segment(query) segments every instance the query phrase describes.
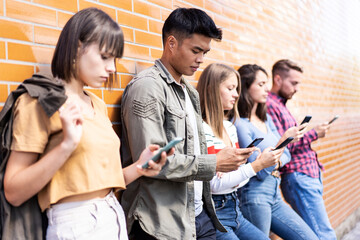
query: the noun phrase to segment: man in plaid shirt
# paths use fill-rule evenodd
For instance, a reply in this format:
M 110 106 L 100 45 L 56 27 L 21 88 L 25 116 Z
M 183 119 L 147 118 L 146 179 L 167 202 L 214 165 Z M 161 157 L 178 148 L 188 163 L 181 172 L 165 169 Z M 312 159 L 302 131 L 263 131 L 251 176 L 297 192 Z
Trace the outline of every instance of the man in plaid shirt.
M 327 215 L 322 195 L 323 189 L 321 175 L 322 165 L 318 160 L 316 152 L 311 147 L 311 142 L 324 137 L 329 127 L 329 123 L 322 123 L 306 133 L 297 141 L 288 145 L 292 158 L 290 162 L 281 169 L 282 176 L 281 189 L 286 200 L 305 221 L 319 237 L 319 239 L 329 240 L 336 239 L 336 235 L 331 225 Z M 298 91 L 298 86 L 302 80 L 302 69 L 290 60 L 280 60 L 274 64 L 272 71 L 273 84 L 267 103 L 267 109 L 281 136 L 288 128 L 297 126 L 296 120 L 287 108 L 285 103 Z M 306 132 L 301 128 L 307 125 L 299 126 L 298 132 Z

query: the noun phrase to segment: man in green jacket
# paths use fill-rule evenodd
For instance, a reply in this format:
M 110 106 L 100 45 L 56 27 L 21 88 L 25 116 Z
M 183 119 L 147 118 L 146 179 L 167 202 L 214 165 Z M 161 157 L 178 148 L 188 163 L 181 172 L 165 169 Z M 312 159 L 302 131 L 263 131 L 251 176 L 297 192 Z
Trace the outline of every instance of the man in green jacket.
M 226 231 L 217 219 L 211 198 L 209 182 L 217 171 L 224 172 L 235 170 L 244 163 L 255 148 L 245 149 L 226 148 L 215 155 L 207 155 L 205 136 L 202 127 L 202 118 L 198 93 L 182 76 L 192 76 L 203 61 L 204 56 L 210 49 L 210 43 L 212 39 L 221 40 L 222 32 L 208 15 L 201 10 L 192 8 L 178 8 L 171 13 L 165 22 L 162 30 L 164 50 L 161 59 L 155 61 L 155 65 L 137 75 L 126 88 L 123 95 L 121 108 L 122 122 L 121 148 L 124 167 L 132 163 L 134 159 L 138 159 L 142 149 L 150 143 L 154 143 L 164 146 L 176 137 L 184 137 L 184 141 L 175 146 L 175 154 L 169 158 L 167 163 L 158 176 L 150 178 L 144 176 L 128 186 L 122 196 L 121 203 L 127 217 L 128 232 L 138 240 L 151 239 L 215 239 L 215 228 L 221 231 Z

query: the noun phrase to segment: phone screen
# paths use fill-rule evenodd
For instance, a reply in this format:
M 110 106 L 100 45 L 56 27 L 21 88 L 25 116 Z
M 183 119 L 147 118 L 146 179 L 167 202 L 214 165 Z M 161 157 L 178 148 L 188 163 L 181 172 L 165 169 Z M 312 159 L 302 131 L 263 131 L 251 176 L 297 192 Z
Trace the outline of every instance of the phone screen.
M 154 155 L 151 159 L 152 160 L 156 162 L 160 160 L 161 156 L 161 153 L 165 151 L 165 152 L 169 152 L 173 146 L 174 147 L 177 144 L 184 140 L 184 138 L 178 137 L 171 141 L 164 147 L 158 150 L 158 153 Z M 144 168 L 144 169 L 149 167 L 149 166 L 148 162 L 144 164 L 143 163 L 142 168 Z
M 312 116 L 308 116 L 310 115 L 306 116 L 305 117 L 303 120 L 300 124 L 301 125 L 305 123 L 307 123 L 311 120 Z
M 293 137 L 289 137 L 283 141 L 280 145 L 277 145 L 279 146 L 274 149 L 274 150 L 278 150 L 279 149 L 287 146 L 294 138 Z
M 265 138 L 257 138 L 253 140 L 247 147 L 248 148 L 256 146 Z

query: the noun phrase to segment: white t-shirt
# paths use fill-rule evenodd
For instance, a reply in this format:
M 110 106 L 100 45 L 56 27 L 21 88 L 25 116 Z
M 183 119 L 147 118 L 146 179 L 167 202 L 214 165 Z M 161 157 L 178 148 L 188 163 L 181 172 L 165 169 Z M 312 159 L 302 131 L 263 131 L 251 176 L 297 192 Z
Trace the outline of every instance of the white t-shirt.
M 193 138 L 194 140 L 194 155 L 201 155 L 200 146 L 198 131 L 196 120 L 195 111 L 185 86 L 183 86 L 183 89 L 185 94 L 186 110 L 187 115 L 188 113 L 188 118 L 194 134 Z M 195 194 L 194 192 L 195 212 L 195 216 L 197 216 L 202 212 L 203 208 L 202 196 L 203 188 L 203 182 L 201 181 L 194 181 L 194 188 Z
M 214 176 L 210 183 L 211 187 L 212 194 L 216 195 L 217 194 L 227 194 L 232 192 L 243 186 L 248 182 L 250 178 L 256 175 L 250 163 L 239 166 L 238 170 L 223 174 L 220 179 L 218 176 Z M 208 150 L 208 154 L 215 154 L 226 146 L 222 139 L 217 138 L 214 134 L 211 128 L 207 123 L 203 122 L 203 126 L 206 138 L 206 141 Z M 233 147 L 239 148 L 238 140 L 237 135 L 236 128 L 230 121 L 224 120 L 223 123 L 224 127 L 227 132 L 232 143 Z

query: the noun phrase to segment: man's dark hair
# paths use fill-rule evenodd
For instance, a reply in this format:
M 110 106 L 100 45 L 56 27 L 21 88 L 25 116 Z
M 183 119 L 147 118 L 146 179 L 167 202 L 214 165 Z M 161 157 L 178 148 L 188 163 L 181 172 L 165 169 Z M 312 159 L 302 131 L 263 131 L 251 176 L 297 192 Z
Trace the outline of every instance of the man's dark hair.
M 101 52 L 105 46 L 105 52 L 116 58 L 121 58 L 123 54 L 124 44 L 124 40 L 123 33 L 119 25 L 107 14 L 101 10 L 96 8 L 88 8 L 80 11 L 70 18 L 64 27 L 60 35 L 54 54 L 51 65 L 52 75 L 68 82 L 73 78 L 78 78 L 78 67 L 77 58 L 80 52 L 93 43 L 97 43 Z M 116 79 L 116 72 L 110 75 L 106 85 L 111 87 L 112 82 Z
M 199 9 L 193 8 L 178 8 L 173 11 L 165 21 L 163 27 L 162 32 L 162 36 L 163 44 L 165 44 L 166 40 L 170 35 L 174 35 L 180 43 L 183 39 L 191 37 L 194 33 L 203 35 L 210 38 L 221 41 L 222 37 L 222 30 L 219 28 L 217 28 L 213 20 L 203 11 Z
M 249 89 L 255 80 L 256 79 L 256 75 L 258 71 L 262 71 L 267 77 L 268 75 L 265 69 L 258 65 L 254 64 L 247 64 L 242 66 L 238 70 L 240 75 L 241 83 L 241 93 L 239 97 L 238 106 L 238 110 L 240 117 L 245 118 L 250 118 L 252 109 L 254 105 L 254 102 L 251 97 L 249 93 Z M 266 114 L 267 108 L 265 103 L 259 103 L 256 110 L 256 114 L 259 119 L 265 122 L 267 118 Z
M 295 70 L 299 72 L 303 73 L 303 72 L 302 68 L 292 61 L 287 59 L 283 59 L 278 61 L 273 65 L 272 72 L 272 77 L 273 79 L 275 75 L 280 75 L 280 77 L 285 78 L 290 70 L 291 69 Z

